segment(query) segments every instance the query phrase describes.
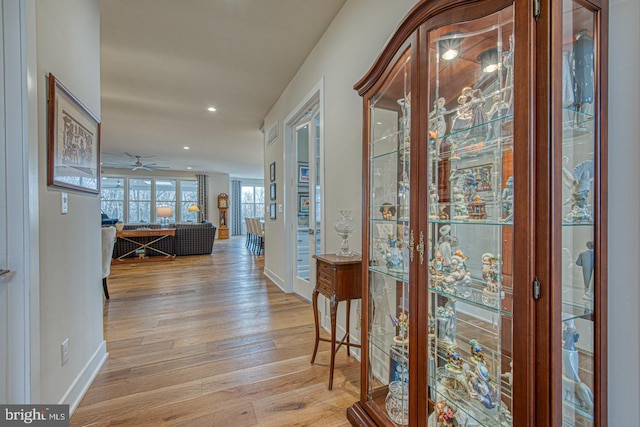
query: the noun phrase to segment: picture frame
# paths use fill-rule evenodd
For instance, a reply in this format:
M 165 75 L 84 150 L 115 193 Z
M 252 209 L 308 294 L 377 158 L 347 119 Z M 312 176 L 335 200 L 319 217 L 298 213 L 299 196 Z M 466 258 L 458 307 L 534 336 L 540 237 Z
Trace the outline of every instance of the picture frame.
M 276 203 L 270 203 L 269 208 L 269 218 L 273 220 L 277 219 L 276 218 L 276 214 L 277 210 Z
M 270 184 L 270 200 L 276 200 L 276 184 L 275 182 Z
M 298 168 L 298 182 L 301 183 L 308 183 L 310 180 L 309 170 L 309 166 L 305 164 L 306 165 L 299 165 Z
M 50 72 L 49 77 L 48 97 L 47 152 L 47 186 L 94 194 L 100 194 L 100 121 Z
M 276 176 L 276 163 L 274 162 L 273 161 L 270 165 L 270 182 L 275 182 Z
M 299 213 L 304 213 L 308 214 L 309 213 L 310 205 L 310 201 L 309 194 L 307 193 L 299 193 L 298 196 L 298 209 Z

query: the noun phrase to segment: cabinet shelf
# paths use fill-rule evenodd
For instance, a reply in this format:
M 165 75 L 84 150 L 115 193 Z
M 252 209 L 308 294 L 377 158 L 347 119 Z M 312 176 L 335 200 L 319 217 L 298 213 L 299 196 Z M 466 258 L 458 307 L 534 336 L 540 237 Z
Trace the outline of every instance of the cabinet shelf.
M 511 290 L 508 288 L 502 288 L 500 296 L 494 295 L 490 297 L 483 294 L 484 284 L 480 285 L 478 280 L 474 280 L 474 283 L 468 289 L 471 294 L 467 296 L 463 296 L 462 294 L 457 292 L 455 293 L 448 292 L 442 289 L 430 287 L 429 290 L 434 293 L 450 299 L 468 304 L 487 311 L 496 313 L 511 317 L 514 314 L 502 307 L 501 301 L 503 301 L 507 295 L 511 295 Z M 483 302 L 483 299 L 489 302 L 489 298 L 496 301 L 496 305 L 487 304 Z
M 502 219 L 498 220 L 489 218 L 482 220 L 471 219 L 461 220 L 453 220 L 429 219 L 428 223 L 436 225 L 445 225 L 484 226 L 488 226 L 513 227 L 513 223 Z M 492 207 L 495 207 L 497 210 L 498 204 L 493 204 Z M 447 205 L 452 206 L 452 203 Z
M 383 266 L 370 266 L 369 271 L 373 273 L 377 273 L 390 278 L 397 281 L 405 283 L 409 282 L 408 272 L 397 272 L 389 271 Z
M 497 144 L 499 137 L 485 141 L 483 135 L 486 135 L 490 132 L 493 125 L 501 125 L 499 132 L 500 137 L 504 138 L 505 137 L 510 136 L 511 132 L 510 126 L 512 126 L 513 114 L 508 114 L 486 121 L 484 123 L 459 129 L 431 139 L 438 145 L 445 141 L 451 142 L 452 139 L 455 142 L 470 143 L 471 141 L 480 142 L 486 142 L 485 146 L 489 147 Z
M 586 301 L 584 305 L 564 301 L 562 305 L 562 321 L 564 322 L 570 320 L 581 319 L 593 320 L 594 311 L 593 308 L 593 303 L 587 303 Z

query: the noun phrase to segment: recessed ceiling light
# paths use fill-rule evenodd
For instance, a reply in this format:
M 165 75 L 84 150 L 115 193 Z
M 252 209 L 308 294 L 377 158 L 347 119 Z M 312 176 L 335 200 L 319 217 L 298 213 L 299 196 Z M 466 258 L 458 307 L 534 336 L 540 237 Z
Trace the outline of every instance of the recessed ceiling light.
M 193 168 L 189 166 L 189 167 L 186 168 L 189 170 L 191 170 Z
M 207 110 L 211 112 L 215 112 L 216 110 L 216 108 L 214 107 L 208 107 L 208 108 Z
M 188 150 L 191 148 L 187 146 L 184 146 L 183 148 L 184 150 Z

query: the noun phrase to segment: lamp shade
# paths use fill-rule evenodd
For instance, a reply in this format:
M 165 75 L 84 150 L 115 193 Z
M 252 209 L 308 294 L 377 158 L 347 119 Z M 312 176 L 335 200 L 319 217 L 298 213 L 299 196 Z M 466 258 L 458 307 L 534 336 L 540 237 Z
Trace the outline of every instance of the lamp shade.
M 199 212 L 200 210 L 198 206 L 196 205 L 190 205 L 188 208 L 188 212 Z
M 447 61 L 451 60 L 457 57 L 460 53 L 460 45 L 462 33 L 458 32 L 451 32 L 446 34 L 438 41 L 440 54 L 440 58 Z
M 490 73 L 495 71 L 499 68 L 500 64 L 499 63 L 498 52 L 496 48 L 492 48 L 485 51 L 478 55 L 477 60 L 480 61 L 482 71 L 485 73 Z
M 173 207 L 169 206 L 158 206 L 156 209 L 156 216 L 162 218 L 169 218 L 173 216 Z

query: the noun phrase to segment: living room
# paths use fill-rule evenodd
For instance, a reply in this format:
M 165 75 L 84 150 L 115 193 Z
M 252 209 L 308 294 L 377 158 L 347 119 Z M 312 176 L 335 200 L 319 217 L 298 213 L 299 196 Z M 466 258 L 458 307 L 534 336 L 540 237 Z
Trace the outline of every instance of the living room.
M 24 252 L 24 267 L 32 273 L 25 286 L 31 297 L 20 304 L 31 327 L 25 326 L 27 355 L 19 358 L 22 363 L 22 384 L 21 401 L 76 403 L 108 355 L 102 328 L 103 303 L 100 284 L 99 231 L 96 225 L 100 210 L 100 198 L 70 193 L 68 214 L 60 214 L 60 192 L 46 187 L 46 73 L 53 72 L 64 80 L 92 111 L 100 116 L 100 10 L 98 1 L 20 1 L 24 5 L 25 35 L 28 48 L 25 60 L 34 82 L 24 103 L 24 111 L 28 111 L 24 151 L 28 153 L 21 192 L 31 197 L 30 203 L 19 204 L 26 229 L 24 240 L 31 250 Z M 293 167 L 283 164 L 287 150 L 285 139 L 287 118 L 321 85 L 322 91 L 324 135 L 324 250 L 336 252 L 340 242 L 330 226 L 337 220 L 341 209 L 353 210 L 358 225 L 362 216 L 362 101 L 352 86 L 366 73 L 405 14 L 416 2 L 410 0 L 399 2 L 348 0 L 297 73 L 264 118 L 266 129 L 278 122 L 281 138 L 264 150 L 263 176 L 269 176 L 269 165 L 276 162 L 276 181 L 280 186 L 276 202 L 286 209 L 292 203 L 284 189 L 286 179 L 291 178 Z M 611 101 L 609 106 L 610 156 L 609 198 L 610 209 L 609 228 L 610 244 L 609 345 L 609 411 L 611 425 L 636 425 L 638 421 L 638 326 L 637 307 L 640 302 L 636 282 L 627 278 L 625 266 L 637 264 L 638 248 L 636 237 L 638 201 L 628 197 L 629 189 L 623 182 L 638 182 L 638 149 L 634 143 L 637 132 L 637 97 L 629 97 L 627 93 L 637 93 L 638 57 L 627 57 L 638 37 L 635 21 L 640 15 L 640 5 L 620 0 L 610 2 L 610 64 L 629 63 L 625 70 L 611 65 L 609 87 Z M 285 249 L 291 219 L 279 214 L 275 220 L 266 219 L 265 274 L 277 285 L 286 289 L 291 262 Z M 60 366 L 60 344 L 68 336 L 71 340 L 69 365 Z M 358 226 L 351 238 L 352 249 L 361 253 L 361 233 Z M 229 191 L 229 182 L 211 195 Z M 70 61 L 78 52 L 82 53 L 83 61 Z M 352 327 L 357 325 L 354 307 Z

